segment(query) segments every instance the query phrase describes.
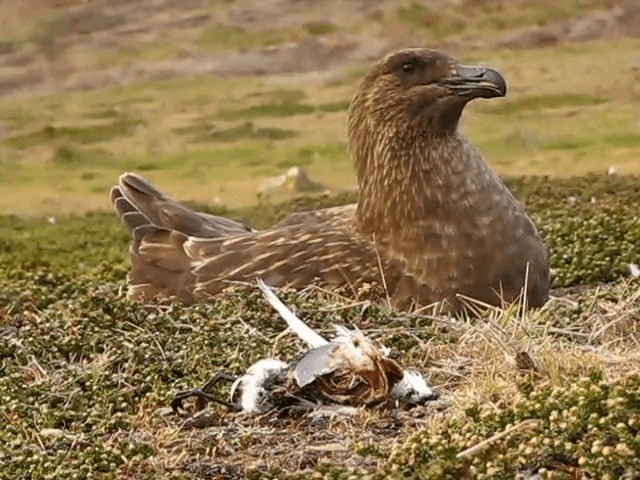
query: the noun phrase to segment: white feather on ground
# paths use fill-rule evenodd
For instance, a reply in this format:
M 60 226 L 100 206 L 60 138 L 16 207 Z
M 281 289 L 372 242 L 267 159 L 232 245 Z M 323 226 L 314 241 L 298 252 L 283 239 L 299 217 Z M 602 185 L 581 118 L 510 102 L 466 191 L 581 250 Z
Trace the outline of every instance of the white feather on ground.
M 266 283 L 260 277 L 257 281 L 258 286 L 266 299 L 281 316 L 286 322 L 291 330 L 301 339 L 311 347 L 315 348 L 330 343 L 308 326 L 301 320 L 280 300 Z

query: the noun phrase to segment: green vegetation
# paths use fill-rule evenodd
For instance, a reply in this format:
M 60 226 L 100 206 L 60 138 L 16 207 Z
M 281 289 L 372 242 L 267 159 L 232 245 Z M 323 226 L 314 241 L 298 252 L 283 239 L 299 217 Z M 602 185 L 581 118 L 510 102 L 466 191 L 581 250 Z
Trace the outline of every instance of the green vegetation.
M 322 112 L 334 112 L 347 111 L 350 104 L 350 100 L 345 100 L 343 101 L 339 101 L 326 103 L 318 105 L 318 110 Z
M 537 2 L 533 4 L 519 5 L 505 5 L 506 8 L 497 9 L 489 6 L 482 8 L 482 12 L 479 16 L 477 25 L 482 28 L 487 28 L 501 30 L 532 25 L 543 26 L 553 22 L 562 20 L 581 15 L 593 8 L 602 7 L 605 2 L 598 0 L 575 0 L 559 3 L 547 0 L 542 2 Z
M 139 61 L 156 61 L 168 59 L 176 56 L 179 51 L 179 44 L 172 40 L 159 40 L 150 45 L 129 45 L 125 48 L 103 51 L 97 57 L 98 64 L 102 66 L 110 66 Z
M 354 66 L 352 74 L 325 82 L 310 83 L 293 75 L 286 81 L 264 77 L 221 78 L 208 76 L 151 81 L 87 91 L 65 92 L 0 99 L 0 163 L 12 165 L 2 171 L 3 191 L 0 200 L 0 213 L 45 214 L 105 208 L 106 190 L 123 170 L 150 171 L 151 180 L 174 195 L 196 201 L 210 201 L 215 196 L 232 208 L 252 204 L 262 183 L 291 166 L 304 166 L 312 179 L 337 190 L 355 186 L 355 176 L 346 148 L 346 110 L 365 66 Z M 640 141 L 638 136 L 632 64 L 637 51 L 637 41 L 623 40 L 614 42 L 566 45 L 551 50 L 493 51 L 470 50 L 463 61 L 495 65 L 504 72 L 510 86 L 507 98 L 472 102 L 460 122 L 463 130 L 503 177 L 538 174 L 565 177 L 616 168 L 623 174 L 640 173 Z M 331 153 L 299 154 L 303 149 L 330 146 Z M 557 75 L 558 65 L 571 65 L 572 76 Z M 91 162 L 92 180 L 81 180 L 87 160 Z
M 53 164 L 57 164 L 61 165 L 66 164 L 73 164 L 85 166 L 90 163 L 100 163 L 106 160 L 108 161 L 112 156 L 107 152 L 97 149 L 85 149 L 83 150 L 74 148 L 67 145 L 60 145 L 55 151 L 51 160 Z M 86 172 L 82 172 L 82 178 L 87 180 Z M 92 174 L 93 178 L 95 178 L 95 174 Z
M 319 21 L 312 21 L 314 22 L 309 22 L 303 25 L 304 29 L 309 33 L 313 35 L 323 35 L 331 33 L 336 31 L 339 29 L 336 25 L 329 22 Z
M 255 47 L 277 45 L 289 41 L 294 40 L 299 34 L 293 31 L 281 30 L 269 30 L 258 32 L 249 31 L 242 28 L 224 25 L 217 25 L 204 31 L 197 40 L 197 45 L 203 48 L 212 49 L 237 48 L 241 49 Z
M 296 131 L 287 129 L 264 127 L 257 127 L 251 122 L 245 122 L 245 123 L 232 127 L 224 129 L 218 129 L 213 126 L 203 124 L 199 124 L 189 127 L 183 127 L 173 130 L 177 133 L 191 135 L 190 141 L 194 143 L 205 142 L 215 140 L 215 141 L 226 142 L 238 140 L 260 139 L 277 140 L 281 140 L 293 137 L 297 135 Z
M 218 113 L 217 117 L 224 120 L 249 119 L 263 117 L 290 117 L 296 115 L 303 115 L 312 113 L 316 111 L 331 113 L 345 111 L 348 109 L 350 102 L 348 100 L 324 103 L 316 106 L 288 99 L 284 99 L 274 102 L 255 105 L 240 109 L 235 109 L 223 110 Z
M 299 102 L 307 97 L 306 93 L 302 90 L 298 89 L 278 89 L 274 90 L 268 90 L 263 92 L 259 91 L 257 92 L 253 91 L 248 93 L 245 98 L 250 101 L 255 98 L 259 98 L 264 101 L 275 102 L 292 102 L 294 103 Z
M 35 23 L 30 40 L 43 45 L 51 45 L 62 36 L 76 34 L 86 35 L 95 32 L 111 29 L 125 23 L 125 15 L 112 15 L 106 14 L 98 9 L 87 9 L 64 15 L 47 17 Z
M 346 143 L 335 143 L 333 144 L 310 146 L 298 149 L 287 154 L 284 159 L 280 160 L 276 165 L 281 168 L 286 168 L 296 166 L 307 166 L 316 163 L 327 163 L 336 159 L 344 159 L 347 148 Z
M 223 110 L 219 112 L 218 117 L 224 120 L 230 120 L 245 119 L 257 117 L 288 117 L 298 115 L 311 113 L 315 110 L 312 105 L 290 101 L 283 100 L 277 102 L 260 104 L 240 109 L 233 109 Z
M 456 478 L 467 475 L 479 478 L 509 478 L 528 469 L 550 479 L 581 476 L 621 478 L 639 469 L 640 395 L 637 357 L 621 353 L 637 351 L 639 286 L 621 279 L 628 262 L 638 261 L 640 190 L 638 178 L 594 176 L 561 181 L 540 177 L 513 179 L 507 183 L 533 214 L 551 250 L 557 287 L 573 287 L 562 299 L 522 318 L 510 310 L 489 312 L 478 320 L 453 324 L 427 316 L 388 311 L 383 306 L 354 303 L 311 288 L 303 294 L 285 290 L 281 296 L 312 325 L 328 334 L 331 323 L 357 324 L 362 330 L 375 329 L 378 340 L 402 353 L 406 364 L 428 371 L 434 384 L 453 405 L 407 411 L 362 411 L 355 417 L 324 423 L 308 418 L 242 417 L 212 406 L 207 429 L 182 430 L 183 420 L 163 410 L 175 391 L 203 383 L 214 371 L 239 372 L 263 356 L 275 354 L 286 359 L 296 359 L 299 343 L 277 338 L 284 326 L 253 287 L 235 288 L 212 305 L 150 307 L 124 300 L 122 293 L 128 269 L 126 231 L 112 212 L 56 217 L 54 225 L 43 219 L 0 216 L 0 318 L 4 327 L 0 342 L 0 391 L 5 413 L 0 439 L 4 446 L 1 478 L 136 478 L 200 478 L 226 469 L 248 478 L 266 474 L 278 477 L 301 470 L 300 454 L 318 477 L 333 478 L 370 473 L 376 478 Z M 193 206 L 265 227 L 293 211 L 353 202 L 353 192 L 333 197 L 302 197 L 293 202 L 232 210 L 202 205 Z M 523 351 L 531 356 L 533 367 L 516 367 Z M 491 447 L 466 450 L 497 434 Z M 269 455 L 267 463 L 254 463 L 255 450 Z M 319 148 L 307 148 L 299 156 L 321 154 Z M 216 438 L 217 456 L 209 456 L 213 434 Z M 363 289 L 359 299 L 366 302 L 368 293 Z M 314 447 L 281 448 L 282 444 Z
M 408 472 L 410 478 L 464 478 L 470 476 L 479 479 L 512 478 L 525 471 L 538 471 L 542 478 L 571 478 L 577 476 L 596 478 L 632 478 L 640 469 L 640 417 L 638 413 L 640 405 L 640 375 L 631 375 L 613 383 L 605 382 L 596 372 L 591 377 L 583 378 L 571 384 L 537 387 L 531 377 L 524 376 L 519 387 L 526 397 L 507 410 L 497 410 L 486 404 L 472 405 L 465 411 L 465 417 L 446 420 L 433 431 L 420 433 L 411 439 L 396 456 L 391 458 L 390 473 L 384 478 L 408 478 L 402 471 Z M 510 429 L 514 431 L 477 453 L 457 458 L 460 452 L 486 438 Z M 410 470 L 405 467 L 413 463 L 418 467 Z
M 456 16 L 451 16 L 440 13 L 420 3 L 413 2 L 405 6 L 401 6 L 398 10 L 397 13 L 399 19 L 416 30 L 424 29 L 433 39 L 442 39 L 460 32 L 465 29 L 466 23 Z
M 62 140 L 83 144 L 87 144 L 106 141 L 119 136 L 131 135 L 135 130 L 135 128 L 146 123 L 140 120 L 120 119 L 111 123 L 82 127 L 70 127 L 62 126 L 58 127 L 50 124 L 39 130 L 7 139 L 5 143 L 10 146 L 21 149 L 25 149 L 32 146 Z
M 434 39 L 450 38 L 472 32 L 478 36 L 488 31 L 498 31 L 536 25 L 540 26 L 582 15 L 595 8 L 604 7 L 607 2 L 600 0 L 571 0 L 560 4 L 551 0 L 545 0 L 533 3 L 511 2 L 506 3 L 486 2 L 462 2 L 459 8 L 439 9 L 430 7 L 422 3 L 414 1 L 406 2 L 397 9 L 396 16 L 399 20 L 416 31 L 425 34 Z
M 401 20 L 410 24 L 416 27 L 423 27 L 429 23 L 428 17 L 434 15 L 434 10 L 418 2 L 411 2 L 410 4 L 399 7 L 397 11 L 397 15 Z
M 584 94 L 565 93 L 561 94 L 538 95 L 528 96 L 521 96 L 516 99 L 510 99 L 500 104 L 486 105 L 481 108 L 482 112 L 498 114 L 514 114 L 526 111 L 534 111 L 546 109 L 568 107 L 579 107 L 591 105 L 596 105 L 606 102 L 607 98 Z

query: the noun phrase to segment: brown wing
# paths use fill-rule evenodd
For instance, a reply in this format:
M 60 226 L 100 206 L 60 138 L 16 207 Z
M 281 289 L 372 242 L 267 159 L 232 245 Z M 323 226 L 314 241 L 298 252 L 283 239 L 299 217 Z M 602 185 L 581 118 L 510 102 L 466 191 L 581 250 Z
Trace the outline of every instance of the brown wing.
M 136 174 L 124 173 L 111 191 L 111 200 L 122 220 L 132 234 L 130 253 L 132 264 L 129 293 L 130 298 L 176 297 L 184 303 L 191 303 L 198 298 L 207 298 L 219 292 L 235 281 L 248 281 L 260 276 L 271 285 L 300 287 L 310 284 L 316 279 L 325 284 L 358 286 L 364 282 L 380 281 L 380 266 L 376 252 L 370 243 L 356 237 L 351 230 L 356 205 L 291 214 L 272 229 L 258 232 L 243 224 L 221 217 L 194 211 L 173 200 Z
M 193 292 L 195 277 L 191 271 L 191 260 L 184 251 L 183 246 L 188 237 L 183 233 L 151 225 L 143 225 L 134 229 L 132 241 L 130 247 L 130 254 L 132 265 L 129 281 L 128 298 L 140 300 L 146 300 L 175 297 L 185 304 L 193 303 L 194 299 Z
M 217 293 L 233 281 L 245 281 L 260 277 L 268 284 L 276 287 L 287 286 L 298 288 L 311 284 L 315 281 L 323 285 L 359 287 L 363 282 L 376 282 L 381 285 L 381 265 L 376 251 L 370 243 L 355 236 L 350 232 L 344 231 L 325 224 L 308 225 L 303 224 L 284 227 L 218 240 L 190 238 L 183 247 L 195 265 L 192 271 L 196 277 L 195 296 L 204 298 Z M 396 276 L 390 267 L 384 266 L 384 276 Z
M 176 297 L 188 304 L 199 298 L 206 299 L 220 292 L 235 281 L 251 281 L 260 276 L 268 284 L 276 287 L 287 286 L 295 288 L 306 286 L 317 280 L 320 284 L 335 286 L 351 286 L 356 288 L 365 282 L 376 282 L 382 286 L 381 267 L 376 252 L 370 243 L 353 236 L 348 232 L 330 228 L 326 225 L 296 225 L 287 227 L 220 238 L 205 238 L 191 237 L 179 232 L 152 226 L 142 226 L 135 229 L 131 249 L 132 266 L 129 295 L 133 298 Z M 386 281 L 391 281 L 398 276 L 390 266 L 383 266 Z
M 346 229 L 350 229 L 353 224 L 357 207 L 356 203 L 339 206 L 326 208 L 317 210 L 297 212 L 288 215 L 278 223 L 272 227 L 276 228 L 295 225 L 314 225 L 331 224 L 333 228 Z
M 226 218 L 192 210 L 177 202 L 161 192 L 143 178 L 133 173 L 125 173 L 119 177 L 119 184 L 111 189 L 110 199 L 124 223 L 132 234 L 137 227 L 144 225 L 152 225 L 178 231 L 188 235 L 204 237 L 216 237 L 253 231 L 253 229 L 241 223 Z

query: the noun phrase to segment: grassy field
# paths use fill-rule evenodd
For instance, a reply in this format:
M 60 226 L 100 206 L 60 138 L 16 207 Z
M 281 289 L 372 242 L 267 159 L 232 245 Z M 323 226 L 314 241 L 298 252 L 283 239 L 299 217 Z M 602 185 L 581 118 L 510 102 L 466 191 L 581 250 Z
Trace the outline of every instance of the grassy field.
M 24 215 L 67 213 L 107 207 L 108 190 L 121 172 L 129 170 L 140 172 L 178 198 L 237 207 L 256 203 L 256 191 L 264 181 L 295 165 L 306 168 L 312 178 L 335 190 L 355 187 L 354 176 L 346 148 L 346 109 L 363 70 L 358 66 L 330 82 L 308 82 L 308 75 L 280 77 L 223 79 L 209 76 L 134 84 L 123 87 L 0 99 L 0 180 L 4 188 L 0 200 L 0 212 Z M 640 173 L 640 156 L 638 71 L 632 68 L 640 44 L 637 40 L 569 45 L 555 49 L 552 56 L 546 50 L 477 52 L 464 60 L 492 65 L 503 71 L 511 87 L 506 100 L 472 103 L 462 122 L 465 132 L 478 145 L 498 172 L 506 177 L 534 174 L 566 177 L 615 168 L 624 173 Z
M 0 480 L 308 478 L 638 479 L 640 470 L 640 282 L 629 276 L 629 263 L 640 263 L 640 99 L 639 40 L 619 35 L 593 42 L 560 42 L 553 48 L 470 48 L 464 41 L 486 40 L 524 28 L 553 25 L 616 3 L 609 0 L 480 1 L 443 2 L 377 2 L 375 8 L 339 0 L 331 4 L 291 1 L 288 8 L 275 12 L 267 0 L 120 2 L 68 0 L 0 1 L 0 85 L 14 74 L 26 82 L 48 71 L 32 89 L 0 97 L 0 432 Z M 447 42 L 464 61 L 494 66 L 504 74 L 510 87 L 506 99 L 473 102 L 463 116 L 462 127 L 532 215 L 550 249 L 554 280 L 553 298 L 543 309 L 521 315 L 513 308 L 491 310 L 473 320 L 394 311 L 368 301 L 368 292 L 327 292 L 312 286 L 302 291 L 280 291 L 281 297 L 318 331 L 329 333 L 333 322 L 356 326 L 401 353 L 405 364 L 425 371 L 442 396 L 439 402 L 410 410 L 380 409 L 337 418 L 236 415 L 214 406 L 196 421 L 172 414 L 168 407 L 174 392 L 201 384 L 215 371 L 238 373 L 266 355 L 294 361 L 303 347 L 283 332 L 283 324 L 252 285 L 234 288 L 212 305 L 141 305 L 126 300 L 128 234 L 108 206 L 108 190 L 123 171 L 137 171 L 173 196 L 205 210 L 266 227 L 289 212 L 356 201 L 354 173 L 346 150 L 346 112 L 357 83 L 371 62 L 349 60 L 326 69 L 262 75 L 174 75 L 167 80 L 122 82 L 118 87 L 87 83 L 86 89 L 60 87 L 62 79 L 202 55 L 223 55 L 317 39 L 376 39 L 376 31 L 402 45 Z M 287 191 L 260 201 L 256 194 L 263 182 L 293 166 L 303 167 L 332 193 L 307 197 Z M 612 166 L 619 174 L 605 175 Z

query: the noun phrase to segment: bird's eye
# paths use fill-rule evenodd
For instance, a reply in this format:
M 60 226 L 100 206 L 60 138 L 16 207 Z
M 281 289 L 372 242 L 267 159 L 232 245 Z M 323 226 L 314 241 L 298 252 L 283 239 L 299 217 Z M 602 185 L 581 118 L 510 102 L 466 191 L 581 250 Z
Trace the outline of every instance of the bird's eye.
M 415 67 L 413 62 L 412 62 L 409 61 L 402 64 L 402 68 L 403 72 L 407 73 L 411 73 L 414 71 Z

